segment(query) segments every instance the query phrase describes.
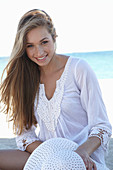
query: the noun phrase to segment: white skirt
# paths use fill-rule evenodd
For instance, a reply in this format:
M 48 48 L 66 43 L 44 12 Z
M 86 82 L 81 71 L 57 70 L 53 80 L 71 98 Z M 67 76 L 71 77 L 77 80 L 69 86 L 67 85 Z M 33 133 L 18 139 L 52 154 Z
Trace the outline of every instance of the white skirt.
M 53 138 L 44 142 L 34 150 L 28 159 L 24 167 L 24 170 L 86 170 L 85 165 L 81 157 L 75 152 L 74 152 L 77 148 L 78 146 L 79 145 L 74 142 L 64 138 Z M 98 170 L 108 170 L 108 168 L 104 168 L 103 165 L 101 165 L 95 162 Z

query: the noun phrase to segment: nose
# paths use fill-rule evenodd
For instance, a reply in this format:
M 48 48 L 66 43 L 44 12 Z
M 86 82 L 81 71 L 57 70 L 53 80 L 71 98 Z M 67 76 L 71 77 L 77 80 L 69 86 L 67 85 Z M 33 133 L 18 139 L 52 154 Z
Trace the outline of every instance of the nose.
M 36 46 L 35 49 L 35 56 L 38 56 L 39 57 L 43 55 L 44 51 L 42 47 L 40 46 Z

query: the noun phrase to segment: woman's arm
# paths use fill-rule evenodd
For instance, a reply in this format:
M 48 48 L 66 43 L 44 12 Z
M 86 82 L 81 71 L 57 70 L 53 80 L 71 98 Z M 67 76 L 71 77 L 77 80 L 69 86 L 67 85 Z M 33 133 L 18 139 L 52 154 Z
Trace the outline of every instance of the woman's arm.
M 32 143 L 27 146 L 26 149 L 27 152 L 31 153 L 43 142 L 39 141 L 36 141 Z
M 82 150 L 82 149 L 86 151 L 87 152 L 89 156 L 101 145 L 101 141 L 98 137 L 92 136 L 94 137 L 89 137 L 87 141 L 78 147 L 77 150 Z
M 26 151 L 30 153 L 32 153 L 34 149 L 40 145 L 42 143 L 38 137 L 35 132 L 36 128 L 37 127 L 33 126 L 28 130 L 24 129 L 22 133 L 19 135 L 17 135 L 16 140 L 17 146 L 19 150 Z
M 76 151 L 75 152 L 79 154 L 83 160 L 85 164 L 86 168 L 86 169 L 91 170 L 89 169 L 93 170 L 91 169 L 94 168 L 94 170 L 96 170 L 96 166 L 94 162 L 91 160 L 90 155 L 101 145 L 101 141 L 98 137 L 92 136 L 94 137 L 89 137 L 87 141 L 78 147 Z
M 80 96 L 81 104 L 84 110 L 86 111 L 88 120 L 89 136 L 89 137 L 96 136 L 100 138 L 101 140 L 101 144 L 104 150 L 107 150 L 108 144 L 109 139 L 112 133 L 112 128 L 107 115 L 106 109 L 102 96 L 101 90 L 99 85 L 98 80 L 94 72 L 88 64 L 88 63 L 83 60 L 80 60 L 76 68 L 75 74 L 75 78 L 78 88 L 80 91 Z

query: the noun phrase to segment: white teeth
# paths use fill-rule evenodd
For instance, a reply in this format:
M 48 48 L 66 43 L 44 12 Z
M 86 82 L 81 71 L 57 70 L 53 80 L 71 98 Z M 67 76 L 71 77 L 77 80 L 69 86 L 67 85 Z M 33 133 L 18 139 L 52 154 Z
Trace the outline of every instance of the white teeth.
M 38 58 L 38 60 L 41 60 L 45 58 L 47 56 L 45 56 L 41 58 Z

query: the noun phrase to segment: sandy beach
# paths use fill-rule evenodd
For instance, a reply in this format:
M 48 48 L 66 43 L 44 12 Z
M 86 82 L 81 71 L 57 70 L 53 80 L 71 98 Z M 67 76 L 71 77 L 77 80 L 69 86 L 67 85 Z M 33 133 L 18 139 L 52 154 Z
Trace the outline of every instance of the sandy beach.
M 6 122 L 6 118 L 4 114 L 2 113 L 0 113 L 0 149 L 12 149 L 10 148 L 16 149 L 17 147 L 16 148 L 15 135 L 13 133 L 12 127 L 12 123 L 9 123 L 9 127 L 8 128 L 8 123 Z M 103 98 L 106 108 L 109 120 L 112 125 L 113 125 L 113 79 L 99 79 L 99 82 L 102 93 Z M 110 143 L 108 153 L 108 155 L 106 157 L 106 163 L 110 170 L 113 170 L 113 134 L 110 141 Z

